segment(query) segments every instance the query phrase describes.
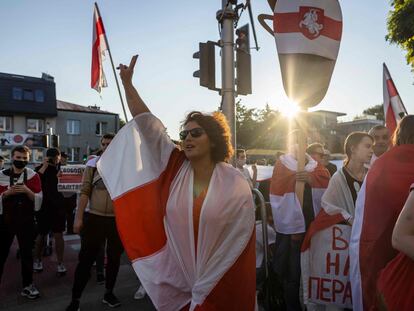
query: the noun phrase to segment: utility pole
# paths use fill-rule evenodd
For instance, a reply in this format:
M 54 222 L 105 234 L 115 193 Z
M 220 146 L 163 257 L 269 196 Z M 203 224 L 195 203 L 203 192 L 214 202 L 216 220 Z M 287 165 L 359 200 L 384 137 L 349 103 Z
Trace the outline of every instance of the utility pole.
M 221 94 L 222 98 L 222 111 L 228 121 L 232 135 L 232 144 L 234 149 L 236 149 L 236 131 L 235 108 L 235 68 L 234 45 L 234 22 L 237 17 L 236 11 L 235 11 L 231 0 L 222 0 L 222 9 L 218 11 L 216 15 L 217 19 L 221 25 L 221 50 L 222 82 Z

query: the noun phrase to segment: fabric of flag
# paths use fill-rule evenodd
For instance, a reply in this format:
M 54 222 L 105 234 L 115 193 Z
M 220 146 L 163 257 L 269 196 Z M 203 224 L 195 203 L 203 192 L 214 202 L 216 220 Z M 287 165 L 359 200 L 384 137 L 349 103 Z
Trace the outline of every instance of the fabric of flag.
M 33 170 L 29 168 L 25 168 L 27 175 L 27 180 L 25 184 L 35 195 L 34 206 L 34 210 L 36 211 L 40 210 L 42 202 L 42 198 L 41 181 L 39 175 Z M 2 196 L 3 192 L 7 190 L 10 185 L 10 176 L 4 174 L 5 169 L 0 172 L 0 216 L 3 212 L 3 198 Z M 24 174 L 22 173 L 16 183 L 24 183 Z
M 96 4 L 95 4 L 93 20 L 93 28 L 92 51 L 91 79 L 91 87 L 100 93 L 103 87 L 107 87 L 107 83 L 103 69 L 103 61 L 105 58 L 105 53 L 108 49 L 106 41 L 106 37 L 103 22 Z
M 383 269 L 379 277 L 377 285 L 378 290 L 381 295 L 387 311 L 410 311 L 413 309 L 414 301 L 414 261 L 403 253 L 399 253 L 392 261 L 387 264 L 386 268 Z
M 406 109 L 397 90 L 392 78 L 385 63 L 383 65 L 383 91 L 384 111 L 385 125 L 389 130 L 391 134 L 394 133 L 398 123 L 402 118 L 404 116 L 408 114 Z
M 334 0 L 281 0 L 276 2 L 274 16 L 274 27 L 276 43 L 279 54 L 297 54 L 295 53 L 318 55 L 332 60 L 336 60 L 338 54 L 342 33 L 342 15 L 338 1 Z
M 195 217 L 193 207 L 193 172 L 190 163 L 169 138 L 162 123 L 150 113 L 143 113 L 136 117 L 121 129 L 97 163 L 97 168 L 114 202 L 117 226 L 123 244 L 135 270 L 157 310 L 253 310 L 255 302 L 255 225 L 253 200 L 250 188 L 241 173 L 227 163 L 217 163 L 212 176 L 199 218 Z M 194 221 L 200 224 L 195 228 Z
M 380 272 L 398 253 L 392 246 L 391 242 L 392 232 L 397 219 L 408 196 L 408 189 L 414 178 L 414 145 L 406 145 L 396 146 L 378 158 L 368 173 L 359 193 L 356 203 L 355 218 L 353 223 L 350 247 L 350 261 L 352 292 L 354 310 L 378 310 L 377 291 L 377 279 Z
M 298 198 L 295 192 L 297 165 L 297 161 L 292 155 L 288 154 L 280 157 L 275 165 L 271 182 L 270 196 L 270 200 L 275 227 L 275 231 L 285 234 L 293 234 L 302 233 L 306 232 L 304 215 Z M 308 162 L 305 167 L 305 171 L 309 172 L 311 176 L 312 199 L 314 216 L 319 213 L 321 206 L 321 198 L 328 185 L 330 177 L 328 170 L 314 160 L 309 155 L 307 158 Z
M 351 226 L 345 225 L 346 221 L 350 222 L 354 214 L 354 202 L 342 168 L 331 177 L 328 188 L 323 195 L 321 203 L 322 209 L 310 226 L 306 234 L 301 250 L 301 262 L 304 297 L 305 304 L 312 303 L 331 305 L 344 308 L 352 308 L 352 299 L 351 288 L 349 280 L 349 244 L 351 232 Z

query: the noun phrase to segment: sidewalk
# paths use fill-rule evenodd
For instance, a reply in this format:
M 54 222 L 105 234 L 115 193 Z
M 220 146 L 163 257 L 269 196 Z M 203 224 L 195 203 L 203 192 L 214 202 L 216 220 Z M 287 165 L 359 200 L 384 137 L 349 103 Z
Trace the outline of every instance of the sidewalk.
M 20 260 L 16 258 L 17 242 L 14 241 L 5 267 L 2 282 L 0 285 L 0 310 L 15 311 L 38 311 L 43 310 L 57 311 L 64 310 L 69 303 L 71 298 L 71 289 L 73 282 L 74 272 L 77 262 L 77 257 L 80 247 L 80 238 L 76 235 L 65 236 L 65 265 L 68 270 L 67 274 L 62 277 L 56 277 L 56 268 L 57 264 L 54 254 L 49 257 L 44 257 L 43 263 L 44 267 L 44 271 L 40 273 L 34 273 L 34 282 L 41 294 L 41 298 L 34 300 L 30 300 L 20 295 L 21 287 L 21 283 Z M 155 309 L 147 296 L 141 300 L 134 300 L 133 296 L 138 286 L 138 282 L 135 273 L 129 263 L 128 259 L 123 255 L 116 286 L 114 292 L 120 300 L 122 304 L 117 310 L 134 310 L 151 311 Z M 105 287 L 96 283 L 95 269 L 93 268 L 91 272 L 91 278 L 83 294 L 81 301 L 81 310 L 95 311 L 98 310 L 113 310 L 101 302 Z

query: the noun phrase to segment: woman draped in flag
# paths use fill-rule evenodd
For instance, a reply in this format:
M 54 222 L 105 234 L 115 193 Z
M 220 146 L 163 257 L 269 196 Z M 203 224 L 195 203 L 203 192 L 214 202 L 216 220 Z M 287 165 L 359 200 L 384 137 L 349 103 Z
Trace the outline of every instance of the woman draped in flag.
M 120 73 L 130 111 L 134 119 L 122 128 L 98 163 L 97 167 L 114 202 L 118 230 L 128 255 L 139 278 L 155 306 L 159 310 L 254 310 L 255 300 L 255 248 L 254 229 L 255 223 L 253 201 L 249 185 L 241 174 L 225 161 L 229 159 L 233 152 L 230 142 L 230 130 L 222 113 L 204 114 L 197 112 L 189 113 L 183 124 L 180 134 L 183 150 L 179 149 L 169 138 L 161 121 L 152 115 L 132 84 L 133 71 L 136 61 L 136 55 L 128 66 L 120 64 Z
M 377 286 L 378 277 L 382 269 L 397 256 L 398 252 L 392 247 L 392 233 L 395 224 L 408 195 L 407 190 L 414 180 L 414 116 L 410 115 L 405 117 L 400 121 L 394 134 L 394 146 L 379 158 L 368 172 L 364 183 L 358 195 L 356 203 L 355 217 L 352 228 L 351 242 L 349 247 L 350 259 L 350 274 L 352 289 L 353 306 L 354 310 L 379 310 L 379 306 Z
M 341 241 L 344 241 L 344 245 L 348 245 L 351 231 L 350 227 L 346 226 L 335 226 L 339 224 L 344 225 L 352 225 L 354 216 L 355 204 L 359 190 L 360 190 L 367 171 L 364 165 L 370 162 L 373 151 L 373 139 L 369 134 L 362 132 L 353 132 L 346 138 L 344 146 L 344 151 L 347 157 L 345 160 L 344 167 L 336 172 L 332 177 L 326 190 L 322 197 L 322 209 L 310 227 L 306 235 L 302 248 L 301 260 L 303 275 L 303 283 L 305 302 L 309 310 L 329 310 L 333 308 L 339 310 L 352 307 L 351 287 L 346 285 L 349 284 L 349 273 L 339 280 L 334 269 L 328 269 L 329 273 L 324 276 L 328 279 L 335 279 L 336 284 L 342 284 L 342 291 L 337 288 L 332 292 L 328 290 L 325 294 L 325 300 L 314 296 L 315 289 L 311 280 L 320 275 L 320 269 L 314 269 L 314 267 L 321 267 L 325 265 L 327 260 L 324 256 L 319 257 L 313 256 L 314 250 L 321 253 L 333 253 L 338 254 L 338 250 L 334 253 L 331 244 L 320 238 L 322 235 L 331 237 L 330 230 L 327 234 L 325 229 L 329 229 L 334 225 L 340 234 Z M 346 271 L 347 260 L 338 260 L 341 264 L 339 271 Z M 348 247 L 342 247 L 344 258 L 348 258 Z M 329 304 L 329 308 L 325 309 L 324 305 Z
M 413 309 L 414 301 L 414 223 L 414 183 L 410 188 L 410 194 L 400 214 L 393 232 L 392 239 L 392 246 L 401 252 L 383 269 L 380 275 L 378 283 L 378 288 L 384 309 L 390 311 L 407 311 Z
M 297 131 L 293 131 L 288 136 L 288 154 L 280 156 L 275 165 L 271 182 L 270 199 L 275 227 L 276 233 L 276 248 L 274 258 L 275 271 L 282 280 L 285 300 L 287 306 L 287 310 L 301 310 L 300 296 L 299 293 L 301 273 L 300 260 L 300 251 L 302 242 L 306 231 L 314 217 L 319 212 L 321 198 L 328 184 L 330 177 L 329 171 L 308 155 L 304 171 L 298 171 L 297 154 L 297 141 L 298 143 Z M 302 207 L 295 192 L 295 187 L 296 181 L 301 181 L 305 182 L 305 189 L 304 194 L 303 205 Z
M 369 163 L 373 154 L 373 139 L 369 134 L 362 132 L 353 132 L 347 136 L 344 145 L 344 151 L 347 157 L 345 160 L 344 167 L 332 176 L 328 187 L 322 198 L 322 204 L 323 212 L 329 215 L 333 215 L 340 214 L 342 217 L 342 221 L 352 225 L 355 212 L 355 204 L 359 190 L 360 190 L 367 171 L 365 165 Z M 333 217 L 334 222 L 336 221 Z

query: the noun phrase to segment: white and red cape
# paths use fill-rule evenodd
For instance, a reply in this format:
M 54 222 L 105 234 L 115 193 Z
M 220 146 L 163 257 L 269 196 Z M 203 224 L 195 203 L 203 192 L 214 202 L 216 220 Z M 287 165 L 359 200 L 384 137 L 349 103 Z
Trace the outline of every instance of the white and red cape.
M 142 113 L 122 128 L 98 162 L 97 167 L 114 202 L 117 226 L 124 246 L 136 272 L 157 310 L 254 310 L 255 300 L 255 241 L 254 232 L 255 224 L 253 202 L 250 188 L 243 176 L 231 166 L 225 163 L 218 163 L 214 170 L 202 208 L 199 222 L 197 242 L 195 238 L 193 220 L 193 171 L 189 162 L 169 138 L 162 123 L 150 113 Z
M 376 285 L 379 273 L 398 253 L 392 246 L 391 242 L 392 232 L 399 214 L 408 196 L 407 190 L 414 179 L 414 144 L 396 146 L 381 156 L 369 170 L 356 202 L 355 218 L 353 223 L 350 247 L 350 265 L 353 302 L 353 310 L 378 310 L 377 291 Z
M 25 168 L 27 175 L 27 179 L 25 184 L 35 195 L 34 206 L 34 210 L 36 211 L 40 210 L 42 202 L 42 198 L 41 181 L 39 176 L 36 172 L 29 168 Z M 3 192 L 7 190 L 10 185 L 10 176 L 4 174 L 5 169 L 0 172 L 0 214 L 4 213 L 3 212 L 3 198 L 2 196 Z M 24 173 L 22 173 L 19 178 L 17 182 L 22 184 L 24 181 Z

